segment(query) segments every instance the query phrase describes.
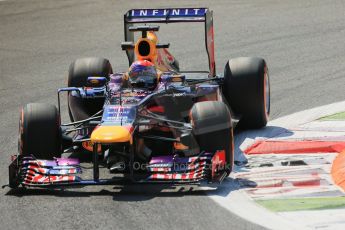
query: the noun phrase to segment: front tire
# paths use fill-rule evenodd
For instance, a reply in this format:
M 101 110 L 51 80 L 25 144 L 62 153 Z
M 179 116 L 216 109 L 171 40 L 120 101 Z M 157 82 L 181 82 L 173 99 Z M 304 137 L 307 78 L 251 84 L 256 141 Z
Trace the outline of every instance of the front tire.
M 199 102 L 194 105 L 191 110 L 190 116 L 193 129 L 194 136 L 196 137 L 196 141 L 201 151 L 212 152 L 214 153 L 219 150 L 225 150 L 226 160 L 226 171 L 228 175 L 232 170 L 234 158 L 234 144 L 233 131 L 231 117 L 230 112 L 226 104 L 222 102 L 216 101 L 206 101 L 204 102 Z
M 240 128 L 261 128 L 266 126 L 270 112 L 270 88 L 268 70 L 267 65 L 264 59 L 256 57 L 240 57 L 228 61 L 225 67 L 224 76 L 224 83 L 223 92 L 224 96 L 234 113 L 240 115 L 241 117 L 239 124 Z
M 20 118 L 19 131 L 19 141 L 18 145 L 19 149 L 19 153 L 24 156 L 32 155 L 39 159 L 52 159 L 55 157 L 61 157 L 61 142 L 60 119 L 58 112 L 56 107 L 52 105 L 40 103 L 30 103 L 23 107 Z
M 71 63 L 69 70 L 68 79 L 68 87 L 83 87 L 87 86 L 87 78 L 91 76 L 96 76 L 109 78 L 109 75 L 113 73 L 112 67 L 108 59 L 103 58 L 93 57 L 83 58 L 78 59 Z M 104 104 L 104 98 L 95 98 L 85 99 L 72 96 L 69 92 L 68 97 L 68 109 L 71 121 L 77 121 L 86 119 L 101 110 Z

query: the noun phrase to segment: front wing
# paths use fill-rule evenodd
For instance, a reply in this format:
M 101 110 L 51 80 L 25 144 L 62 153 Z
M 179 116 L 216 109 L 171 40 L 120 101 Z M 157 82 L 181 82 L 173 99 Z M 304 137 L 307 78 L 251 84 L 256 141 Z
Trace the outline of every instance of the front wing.
M 88 180 L 82 179 L 83 169 L 78 159 L 72 158 L 56 158 L 53 160 L 44 160 L 36 159 L 32 156 L 26 157 L 19 155 L 13 156 L 11 165 L 9 167 L 9 187 L 16 188 L 20 186 L 27 187 L 43 187 L 47 188 L 52 187 L 77 186 L 98 185 L 104 185 L 136 183 L 166 183 L 170 184 L 189 183 L 199 183 L 203 181 L 210 183 L 216 182 L 220 183 L 227 175 L 225 157 L 225 151 L 218 151 L 215 153 L 207 153 L 203 152 L 196 156 L 189 157 L 169 156 L 164 156 L 152 157 L 151 161 L 144 167 L 146 172 L 144 178 L 140 177 L 140 179 L 135 178 L 133 171 L 124 176 L 110 179 L 101 179 L 95 178 Z

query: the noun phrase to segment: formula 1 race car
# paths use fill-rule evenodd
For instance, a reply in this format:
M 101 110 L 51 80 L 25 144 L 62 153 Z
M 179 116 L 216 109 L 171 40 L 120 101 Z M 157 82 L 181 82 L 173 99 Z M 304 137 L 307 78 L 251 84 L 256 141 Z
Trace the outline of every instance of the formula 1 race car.
M 55 187 L 114 184 L 121 183 L 207 183 L 220 182 L 232 172 L 234 158 L 234 143 L 233 130 L 236 126 L 248 129 L 265 127 L 270 111 L 270 94 L 268 68 L 264 59 L 243 57 L 229 60 L 225 66 L 224 76 L 216 75 L 214 52 L 213 21 L 212 11 L 206 8 L 173 8 L 168 9 L 131 9 L 124 15 L 125 41 L 121 46 L 127 55 L 130 67 L 128 71 L 114 73 L 110 62 L 103 58 L 79 58 L 70 65 L 68 79 L 68 87 L 58 89 L 58 107 L 49 104 L 31 103 L 23 107 L 20 117 L 18 155 L 12 156 L 12 162 L 9 168 L 9 187 Z M 157 35 L 159 27 L 154 23 L 203 22 L 205 26 L 205 36 L 209 67 L 207 73 L 201 71 L 188 72 L 180 71 L 178 62 L 169 50 L 169 44 L 158 43 Z M 81 159 L 73 157 L 75 153 L 89 155 L 93 166 L 93 179 L 84 179 L 82 173 L 85 169 L 80 163 Z M 60 112 L 60 95 L 66 91 L 68 100 L 68 110 L 71 122 L 66 124 L 61 124 Z M 110 178 L 100 179 L 100 168 L 108 168 Z M 134 33 L 139 37 L 135 42 Z M 68 155 L 70 157 L 61 157 L 61 154 Z

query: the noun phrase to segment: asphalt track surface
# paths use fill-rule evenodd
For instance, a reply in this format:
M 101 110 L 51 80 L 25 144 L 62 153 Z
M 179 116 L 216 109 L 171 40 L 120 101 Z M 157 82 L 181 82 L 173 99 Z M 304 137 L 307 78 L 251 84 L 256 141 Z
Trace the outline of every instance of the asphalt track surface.
M 65 86 L 68 66 L 75 58 L 87 56 L 101 56 L 109 58 L 115 70 L 125 70 L 128 66 L 126 57 L 119 47 L 123 37 L 122 13 L 131 8 L 164 7 L 180 6 L 184 7 L 207 6 L 214 10 L 216 55 L 218 73 L 222 72 L 227 59 L 240 56 L 262 56 L 268 61 L 271 79 L 271 118 L 275 118 L 295 112 L 345 99 L 344 87 L 345 83 L 345 1 L 326 0 L 312 1 L 244 1 L 240 0 L 194 1 L 56 1 L 6 0 L 0 2 L 0 142 L 1 149 L 0 174 L 0 185 L 7 184 L 7 168 L 10 155 L 16 153 L 18 122 L 20 106 L 30 102 L 44 102 L 56 104 L 56 88 Z M 131 186 L 127 188 L 116 188 L 109 186 L 79 189 L 61 192 L 43 192 L 13 193 L 6 189 L 0 190 L 0 229 L 9 229 L 43 228 L 51 229 L 230 229 L 259 229 L 257 225 L 251 224 L 222 208 L 207 197 L 203 191 L 184 189 L 171 189 L 166 191 L 161 187 L 149 187 Z M 204 43 L 196 40 L 202 38 L 202 25 L 179 27 L 173 25 L 170 30 L 162 29 L 161 41 L 170 42 L 176 57 L 185 61 L 183 65 L 186 69 L 203 68 L 206 59 L 199 59 L 204 53 Z M 66 108 L 65 101 L 62 108 Z

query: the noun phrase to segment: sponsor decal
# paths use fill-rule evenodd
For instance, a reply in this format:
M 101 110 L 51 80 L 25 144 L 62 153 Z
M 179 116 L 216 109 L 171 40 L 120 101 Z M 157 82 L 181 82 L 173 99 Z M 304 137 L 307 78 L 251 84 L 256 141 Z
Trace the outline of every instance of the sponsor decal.
M 130 15 L 133 17 L 162 17 L 166 16 L 175 17 L 180 16 L 178 17 L 185 16 L 204 16 L 208 9 L 204 8 L 173 8 L 171 9 L 137 9 L 131 10 Z
M 113 122 L 130 123 L 134 118 L 134 112 L 133 107 L 112 106 L 111 106 L 109 106 L 105 108 L 102 120 L 105 122 Z

